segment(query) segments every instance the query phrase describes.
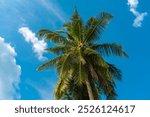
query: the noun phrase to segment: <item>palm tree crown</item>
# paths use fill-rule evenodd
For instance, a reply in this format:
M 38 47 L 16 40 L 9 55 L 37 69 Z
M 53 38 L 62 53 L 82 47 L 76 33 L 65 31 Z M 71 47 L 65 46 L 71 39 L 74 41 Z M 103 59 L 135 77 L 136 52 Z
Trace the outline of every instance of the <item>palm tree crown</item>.
M 48 69 L 50 66 L 54 65 L 58 72 L 59 77 L 58 81 L 54 90 L 54 94 L 57 99 L 63 99 L 67 97 L 69 99 L 100 99 L 101 94 L 106 95 L 107 99 L 115 99 L 116 95 L 115 88 L 115 79 L 121 80 L 121 71 L 111 64 L 107 62 L 102 58 L 105 56 L 109 56 L 111 55 L 128 57 L 126 53 L 123 50 L 121 46 L 115 43 L 96 43 L 97 40 L 101 39 L 101 35 L 107 25 L 112 18 L 112 15 L 105 12 L 101 12 L 97 17 L 92 17 L 85 23 L 83 22 L 76 9 L 75 10 L 69 22 L 63 24 L 64 30 L 60 30 L 52 31 L 45 29 L 38 31 L 38 35 L 47 41 L 50 41 L 57 44 L 56 46 L 45 49 L 47 51 L 57 54 L 57 57 L 50 60 L 41 65 L 37 70 L 39 71 L 44 69 Z

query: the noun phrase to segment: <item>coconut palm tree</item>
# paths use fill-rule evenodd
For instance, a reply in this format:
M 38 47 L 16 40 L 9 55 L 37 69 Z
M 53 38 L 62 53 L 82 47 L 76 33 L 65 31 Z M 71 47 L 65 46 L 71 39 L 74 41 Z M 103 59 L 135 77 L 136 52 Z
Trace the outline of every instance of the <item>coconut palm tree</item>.
M 57 99 L 62 99 L 67 96 L 69 100 L 70 99 L 88 99 L 92 100 L 96 99 L 100 99 L 101 94 L 106 95 L 107 99 L 114 99 L 117 95 L 115 91 L 115 80 L 121 80 L 121 74 L 120 70 L 113 65 L 105 61 L 103 57 L 112 55 L 119 56 L 128 57 L 126 53 L 122 49 L 121 45 L 114 43 L 99 43 L 102 35 L 102 33 L 109 22 L 112 18 L 111 14 L 105 12 L 101 12 L 97 17 L 92 17 L 85 23 L 83 22 L 76 9 L 75 10 L 69 22 L 65 23 L 62 30 L 51 31 L 46 29 L 42 29 L 37 34 L 48 42 L 52 42 L 56 44 L 54 47 L 48 48 L 47 47 L 46 51 L 54 53 L 57 55 L 55 58 L 51 59 L 43 64 L 37 68 L 38 72 L 44 69 L 49 69 L 53 64 L 56 68 L 59 76 L 58 81 L 54 90 L 54 94 Z

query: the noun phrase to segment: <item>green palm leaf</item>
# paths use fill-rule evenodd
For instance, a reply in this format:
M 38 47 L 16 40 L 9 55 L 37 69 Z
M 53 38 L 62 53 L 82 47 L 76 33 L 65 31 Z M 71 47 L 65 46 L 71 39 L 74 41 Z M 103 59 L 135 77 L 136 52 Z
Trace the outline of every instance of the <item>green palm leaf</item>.
M 51 66 L 56 64 L 64 55 L 61 55 L 57 57 L 46 62 L 37 68 L 37 71 L 40 71 L 44 69 L 49 69 Z
M 112 44 L 108 43 L 104 43 L 106 44 L 95 44 L 91 45 L 91 48 L 98 51 L 101 55 L 107 56 L 112 55 L 121 56 L 128 57 L 128 56 L 123 50 L 121 46 L 122 45 L 119 45 L 115 43 L 110 43 Z
M 69 40 L 68 40 L 64 37 L 60 35 L 58 34 L 60 33 L 49 31 L 51 30 L 42 29 L 44 30 L 40 30 L 38 33 L 38 35 L 47 41 L 51 41 L 57 44 L 65 44 L 70 43 Z
M 45 49 L 45 50 L 53 53 L 59 55 L 60 54 L 64 54 L 64 53 L 72 50 L 74 48 L 71 46 L 67 46 L 61 45 L 63 46 L 57 46 L 50 48 Z
M 100 38 L 101 36 L 101 34 L 104 30 L 106 26 L 112 18 L 112 15 L 105 12 L 101 12 L 99 16 L 98 17 L 94 17 L 90 18 L 88 22 L 87 21 L 86 30 L 86 36 L 84 42 L 88 42 L 95 41 L 95 40 Z

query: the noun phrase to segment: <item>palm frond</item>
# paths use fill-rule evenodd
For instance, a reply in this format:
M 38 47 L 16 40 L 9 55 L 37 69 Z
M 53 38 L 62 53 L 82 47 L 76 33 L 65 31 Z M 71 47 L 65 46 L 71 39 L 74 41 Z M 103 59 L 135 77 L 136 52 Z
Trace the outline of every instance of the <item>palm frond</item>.
M 63 34 L 65 34 L 66 35 L 68 40 L 70 40 L 73 44 L 75 40 L 74 38 L 71 34 L 66 31 L 62 30 L 57 30 L 56 33 Z M 64 26 L 65 28 L 65 23 Z M 67 27 L 67 26 L 66 25 L 66 27 Z
M 115 89 L 115 84 L 109 81 L 107 81 L 109 88 L 104 91 L 105 95 L 106 95 L 106 99 L 109 100 L 115 100 L 117 96 Z
M 119 45 L 115 43 L 107 43 L 103 44 L 93 44 L 91 47 L 92 49 L 97 50 L 100 54 L 105 56 L 114 55 L 119 56 L 123 56 L 127 58 L 128 56 L 123 50 L 121 45 Z
M 101 82 L 98 82 L 98 87 L 99 87 L 101 91 L 103 91 L 104 94 L 108 100 L 115 99 L 117 95 L 115 89 L 115 83 L 109 80 L 104 78 L 101 76 L 99 76 L 99 81 Z
M 46 34 L 50 34 L 54 32 L 53 31 L 45 29 L 41 29 L 37 34 L 38 36 L 42 37 Z
M 61 54 L 66 53 L 64 52 L 69 52 L 71 50 L 72 46 L 65 46 L 61 45 L 63 46 L 57 46 L 50 48 L 45 49 L 45 50 L 53 53 L 58 55 Z
M 93 41 L 91 42 L 95 41 L 95 40 L 100 38 L 101 37 L 101 33 L 102 33 L 106 26 L 112 18 L 112 15 L 105 12 L 101 12 L 99 16 L 97 18 L 95 17 L 90 18 L 88 22 L 87 21 L 86 29 L 87 27 L 86 36 L 84 42 L 89 42 Z
M 57 81 L 56 87 L 55 85 L 54 93 L 55 97 L 57 100 L 62 99 L 60 98 L 64 95 L 62 94 L 65 94 L 67 86 L 64 82 L 64 80 L 60 79 Z
M 57 44 L 66 44 L 71 42 L 64 37 L 59 34 L 60 33 L 49 31 L 51 30 L 42 29 L 44 30 L 40 30 L 38 33 L 38 35 L 44 39 L 44 40 L 53 42 Z
M 73 73 L 69 70 L 71 70 L 71 65 L 70 67 L 71 61 L 71 54 L 73 53 L 69 53 L 65 55 L 61 61 L 61 64 L 59 60 L 60 67 L 59 70 L 60 68 L 59 73 L 59 79 L 55 89 L 54 92 L 56 99 L 60 99 L 64 94 L 65 92 L 66 94 L 69 85 L 68 84 L 69 81 L 71 76 L 70 74 Z M 58 67 L 57 65 L 59 64 L 55 65 Z
M 110 64 L 106 63 L 109 65 L 109 68 L 108 68 L 114 79 L 121 80 L 122 78 L 122 76 L 121 71 L 112 64 Z
M 77 10 L 75 8 L 75 10 L 72 17 L 71 16 L 70 22 L 65 23 L 64 26 L 69 32 L 71 36 L 74 40 L 75 42 L 75 40 L 78 41 L 82 41 L 84 36 L 84 24 L 80 16 L 79 15 Z
M 78 12 L 76 8 L 75 7 L 73 14 L 70 19 L 72 22 L 76 22 L 75 21 L 80 19 L 79 13 Z
M 68 90 L 64 95 L 62 98 L 62 99 L 69 100 L 67 99 L 72 100 L 89 100 L 89 98 L 87 90 L 86 85 L 82 84 L 84 85 L 78 85 L 74 79 L 71 79 L 69 82 Z
M 87 59 L 91 59 L 91 63 L 93 60 L 93 63 L 99 64 L 103 67 L 106 67 L 107 69 L 108 66 L 104 59 L 94 50 L 90 48 L 86 48 L 84 51 L 85 56 L 89 58 Z
M 51 66 L 56 64 L 64 55 L 61 55 L 57 57 L 46 62 L 37 68 L 37 71 L 40 71 L 44 69 L 49 69 Z

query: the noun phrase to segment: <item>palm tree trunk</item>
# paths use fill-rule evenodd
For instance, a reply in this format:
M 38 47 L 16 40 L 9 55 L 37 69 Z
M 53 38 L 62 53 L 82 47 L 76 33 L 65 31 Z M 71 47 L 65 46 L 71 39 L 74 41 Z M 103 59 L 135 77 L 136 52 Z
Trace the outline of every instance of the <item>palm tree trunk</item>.
M 88 93 L 89 97 L 90 100 L 94 100 L 94 97 L 91 85 L 89 81 L 89 78 L 87 78 L 86 83 Z

